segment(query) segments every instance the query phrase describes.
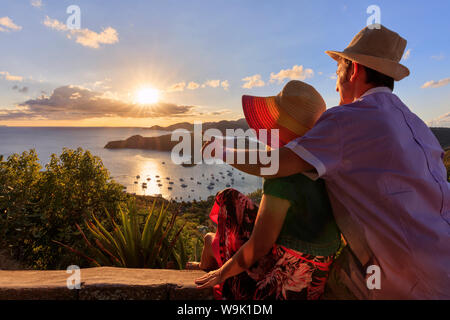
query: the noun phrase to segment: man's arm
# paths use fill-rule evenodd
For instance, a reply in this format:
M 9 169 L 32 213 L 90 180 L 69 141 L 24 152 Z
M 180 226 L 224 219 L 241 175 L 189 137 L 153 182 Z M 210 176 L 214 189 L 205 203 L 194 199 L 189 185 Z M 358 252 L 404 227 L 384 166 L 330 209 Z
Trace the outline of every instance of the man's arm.
M 315 170 L 313 166 L 301 158 L 290 149 L 282 146 L 278 151 L 279 153 L 278 159 L 272 159 L 272 156 L 271 151 L 268 151 L 268 157 L 275 161 L 279 161 L 279 168 L 276 174 L 270 175 L 261 175 L 261 168 L 270 167 L 270 163 L 265 165 L 259 162 L 259 156 L 257 164 L 249 164 L 248 158 L 250 160 L 252 152 L 258 154 L 258 151 L 252 150 L 239 150 L 233 149 L 231 150 L 227 148 L 227 152 L 234 152 L 234 159 L 237 159 L 238 154 L 245 154 L 245 158 L 246 160 L 244 164 L 230 163 L 230 165 L 239 170 L 249 174 L 266 178 L 270 178 L 283 177 L 308 171 Z

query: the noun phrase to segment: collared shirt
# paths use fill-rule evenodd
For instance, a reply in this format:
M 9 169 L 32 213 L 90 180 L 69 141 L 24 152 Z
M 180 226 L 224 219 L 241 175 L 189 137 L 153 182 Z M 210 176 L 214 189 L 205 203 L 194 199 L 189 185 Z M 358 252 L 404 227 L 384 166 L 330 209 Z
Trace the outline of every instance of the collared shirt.
M 356 295 L 363 298 L 402 299 L 450 298 L 450 186 L 443 161 L 444 153 L 435 136 L 422 120 L 409 110 L 395 94 L 385 87 L 379 87 L 369 90 L 353 103 L 328 109 L 320 118 L 314 127 L 303 136 L 292 141 L 286 146 L 315 168 L 315 172 L 304 173 L 312 179 L 324 178 L 336 220 L 340 229 L 358 260 L 364 274 L 356 275 L 352 279 L 355 290 L 359 291 Z M 371 265 L 377 265 L 381 271 L 381 289 L 368 290 L 364 271 Z

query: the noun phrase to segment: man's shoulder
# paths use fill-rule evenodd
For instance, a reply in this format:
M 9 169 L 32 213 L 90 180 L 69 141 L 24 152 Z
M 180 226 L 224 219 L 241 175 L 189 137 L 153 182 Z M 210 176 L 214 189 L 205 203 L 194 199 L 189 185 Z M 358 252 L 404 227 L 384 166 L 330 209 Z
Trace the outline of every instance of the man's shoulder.
M 365 115 L 369 112 L 373 113 L 374 111 L 377 112 L 379 108 L 376 104 L 363 100 L 359 100 L 352 103 L 347 104 L 338 106 L 331 107 L 324 112 L 320 118 L 320 120 L 335 120 L 339 122 L 342 120 L 347 120 Z
M 368 99 L 358 99 L 351 103 L 341 105 L 328 108 L 324 113 L 329 114 L 336 114 L 337 115 L 349 113 L 356 112 L 364 108 L 371 107 L 377 107 L 377 103 Z

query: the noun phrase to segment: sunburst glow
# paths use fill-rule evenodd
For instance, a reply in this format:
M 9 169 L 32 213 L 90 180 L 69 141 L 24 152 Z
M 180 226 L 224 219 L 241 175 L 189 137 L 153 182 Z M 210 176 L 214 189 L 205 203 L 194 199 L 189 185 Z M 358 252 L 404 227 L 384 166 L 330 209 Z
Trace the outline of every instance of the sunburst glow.
M 153 104 L 158 102 L 159 100 L 159 92 L 157 89 L 150 87 L 145 87 L 138 90 L 135 95 L 135 101 L 140 104 Z

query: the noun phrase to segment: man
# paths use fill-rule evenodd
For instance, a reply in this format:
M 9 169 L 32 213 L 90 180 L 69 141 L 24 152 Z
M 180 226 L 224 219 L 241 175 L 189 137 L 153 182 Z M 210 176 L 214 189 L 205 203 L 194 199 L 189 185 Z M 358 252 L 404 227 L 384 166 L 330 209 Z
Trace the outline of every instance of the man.
M 312 179 L 324 178 L 337 223 L 349 246 L 340 257 L 346 261 L 337 267 L 335 277 L 348 291 L 346 298 L 353 297 L 359 299 L 450 299 L 450 188 L 443 163 L 443 150 L 429 128 L 393 93 L 394 80 L 398 81 L 409 75 L 409 70 L 399 63 L 407 41 L 392 31 L 382 26 L 378 29 L 365 28 L 358 33 L 343 52 L 331 51 L 325 52 L 338 62 L 336 88 L 340 96 L 340 106 L 328 109 L 320 118 L 312 129 L 302 137 L 294 140 L 280 150 L 280 170 L 274 177 L 286 176 L 302 172 Z M 261 164 L 232 164 L 238 169 L 251 174 L 260 175 Z

